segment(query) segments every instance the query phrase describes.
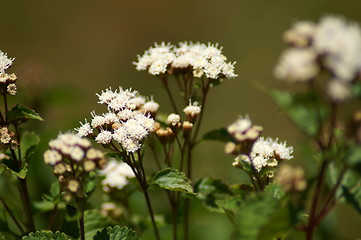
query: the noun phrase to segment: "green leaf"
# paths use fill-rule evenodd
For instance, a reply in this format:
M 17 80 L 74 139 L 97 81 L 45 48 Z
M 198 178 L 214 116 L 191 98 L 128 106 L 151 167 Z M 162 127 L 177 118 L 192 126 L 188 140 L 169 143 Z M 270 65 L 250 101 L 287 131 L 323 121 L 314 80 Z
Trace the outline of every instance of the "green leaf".
M 273 99 L 289 116 L 298 127 L 307 134 L 311 136 L 315 136 L 318 134 L 320 126 L 320 121 L 323 121 L 327 116 L 329 111 L 326 105 L 322 103 L 322 102 L 318 95 L 312 92 L 298 93 L 279 91 L 274 90 L 267 93 L 273 98 Z
M 93 236 L 93 240 L 139 240 L 139 239 L 136 233 L 132 230 L 127 228 L 128 227 L 124 227 L 114 226 L 116 227 L 111 227 L 105 228 L 101 231 L 98 231 L 94 237 Z
M 34 153 L 35 149 L 38 145 L 40 141 L 40 138 L 36 133 L 32 132 L 24 132 L 21 137 L 21 147 L 22 157 L 26 158 L 31 158 Z M 27 159 L 29 160 L 31 159 Z
M 216 202 L 217 200 L 221 200 L 233 195 L 233 193 L 227 184 L 226 184 L 220 179 L 213 178 L 209 177 L 205 178 L 203 178 L 198 180 L 195 185 L 194 189 L 197 194 L 197 198 L 201 200 L 201 201 L 205 207 L 212 211 L 219 212 L 224 212 L 223 208 L 219 207 Z
M 33 232 L 29 234 L 26 236 L 22 237 L 22 240 L 70 240 L 72 239 L 65 234 L 60 232 L 58 232 L 54 233 L 50 231 L 42 230 L 40 231 L 36 231 L 35 233 Z
M 7 118 L 10 122 L 17 121 L 21 120 L 22 121 L 29 119 L 33 119 L 43 121 L 43 118 L 37 113 L 34 110 L 27 107 L 23 105 L 15 105 L 13 108 L 6 113 Z
M 259 193 L 249 194 L 245 200 L 239 203 L 238 211 L 236 220 L 236 234 L 239 239 L 245 240 L 268 239 L 275 239 L 284 231 L 288 230 L 290 227 L 285 223 L 278 225 L 272 225 L 272 217 L 277 215 L 278 211 L 281 215 L 286 213 L 282 213 L 280 208 L 283 207 L 284 197 L 285 194 L 280 186 L 273 184 L 269 184 L 263 192 Z M 259 238 L 265 232 L 272 235 L 265 236 L 268 238 Z M 288 219 L 284 220 L 288 222 Z
M 151 183 L 151 184 L 156 185 L 157 185 L 162 188 L 165 189 L 173 191 L 178 191 L 183 192 L 189 194 L 194 194 L 193 192 L 193 188 L 191 184 L 191 180 L 186 177 L 184 173 L 177 170 L 175 169 L 167 168 L 160 171 L 152 178 Z
M 98 210 L 86 210 L 84 214 L 84 223 L 85 235 L 86 239 L 92 239 L 92 238 L 97 232 L 110 225 L 111 225 L 111 223 L 108 218 L 102 216 Z
M 13 174 L 19 178 L 24 179 L 25 179 L 27 174 L 28 168 L 28 164 L 25 162 L 24 161 L 20 169 L 19 168 L 12 159 L 2 159 L 0 162 L 3 166 Z
M 231 135 L 228 132 L 226 128 L 222 128 L 218 129 L 212 130 L 203 135 L 203 136 L 201 139 L 201 141 L 211 140 L 216 141 L 226 142 L 233 141 L 233 139 Z

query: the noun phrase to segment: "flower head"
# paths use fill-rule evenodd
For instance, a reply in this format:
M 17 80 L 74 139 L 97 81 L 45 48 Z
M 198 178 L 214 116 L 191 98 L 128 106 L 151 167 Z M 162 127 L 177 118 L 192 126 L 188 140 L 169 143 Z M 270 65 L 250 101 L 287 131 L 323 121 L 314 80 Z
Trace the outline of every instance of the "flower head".
M 8 58 L 7 53 L 5 53 L 1 51 L 0 52 L 0 74 L 3 73 L 5 73 L 5 70 L 9 68 L 12 64 L 15 58 Z

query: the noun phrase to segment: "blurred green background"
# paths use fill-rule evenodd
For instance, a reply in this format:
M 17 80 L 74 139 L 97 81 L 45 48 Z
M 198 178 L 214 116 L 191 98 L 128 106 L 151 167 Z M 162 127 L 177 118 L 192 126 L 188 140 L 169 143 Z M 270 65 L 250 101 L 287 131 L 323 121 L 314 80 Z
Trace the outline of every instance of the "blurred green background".
M 342 15 L 351 20 L 361 22 L 361 1 L 312 0 L 296 1 L 276 0 L 260 1 L 226 0 L 222 1 L 208 0 L 199 0 L 167 1 L 163 0 L 135 1 L 53 0 L 34 1 L 1 0 L 2 30 L 0 36 L 0 49 L 16 59 L 11 70 L 18 75 L 19 94 L 18 99 L 37 109 L 44 118 L 46 122 L 29 125 L 41 134 L 42 140 L 36 165 L 30 170 L 30 182 L 41 181 L 45 189 L 51 181 L 51 171 L 42 163 L 41 154 L 46 148 L 48 140 L 55 137 L 59 131 L 66 131 L 78 126 L 78 122 L 90 117 L 90 111 L 99 108 L 95 94 L 110 86 L 114 89 L 119 86 L 136 89 L 144 96 L 153 95 L 155 100 L 161 104 L 160 112 L 170 112 L 170 106 L 167 97 L 156 79 L 144 72 L 137 72 L 132 62 L 155 42 L 168 41 L 175 44 L 181 41 L 195 41 L 217 43 L 224 47 L 224 53 L 230 61 L 237 61 L 236 70 L 239 76 L 235 79 L 228 80 L 211 91 L 203 131 L 229 125 L 239 114 L 249 114 L 253 122 L 264 127 L 264 135 L 287 140 L 289 144 L 295 146 L 295 159 L 302 165 L 302 150 L 307 138 L 303 136 L 276 106 L 257 86 L 261 85 L 267 88 L 290 88 L 291 86 L 276 81 L 273 76 L 273 69 L 281 52 L 285 47 L 282 41 L 282 33 L 298 20 L 311 20 L 316 21 L 321 17 L 328 14 Z M 232 158 L 223 154 L 223 144 L 210 142 L 197 149 L 196 156 L 195 178 L 212 175 L 221 177 L 230 184 L 247 178 L 231 166 Z M 231 229 L 229 222 L 224 215 L 209 213 L 199 205 L 195 204 L 193 239 L 227 239 Z M 361 237 L 360 218 L 347 206 L 339 205 L 336 210 L 336 215 L 329 217 L 326 221 L 326 228 L 335 228 L 339 235 L 334 239 L 354 239 Z M 349 109 L 357 107 L 353 104 Z

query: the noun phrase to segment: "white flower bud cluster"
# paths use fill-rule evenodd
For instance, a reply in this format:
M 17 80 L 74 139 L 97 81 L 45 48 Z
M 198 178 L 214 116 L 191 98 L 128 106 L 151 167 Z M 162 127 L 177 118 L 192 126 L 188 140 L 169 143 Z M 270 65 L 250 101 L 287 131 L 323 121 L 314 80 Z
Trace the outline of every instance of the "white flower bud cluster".
M 285 142 L 279 144 L 278 139 L 266 138 L 260 137 L 253 145 L 252 149 L 249 155 L 243 154 L 239 155 L 239 156 L 236 160 L 236 162 L 241 160 L 249 164 L 259 173 L 263 168 L 274 168 L 278 166 L 279 162 L 292 159 L 293 147 L 287 147 Z
M 124 149 L 129 152 L 134 152 L 139 150 L 142 146 L 142 142 L 154 128 L 155 121 L 154 123 L 153 117 L 155 117 L 159 107 L 159 104 L 152 99 L 148 101 L 143 97 L 139 96 L 137 92 L 130 89 L 124 90 L 120 87 L 119 90 L 112 91 L 110 88 L 97 95 L 99 99 L 98 103 L 107 105 L 108 112 L 98 116 L 94 111 L 91 114 L 93 118 L 90 122 L 81 123 L 80 127 L 75 129 L 80 137 L 93 136 L 96 142 L 101 144 L 108 145 L 114 140 L 121 144 Z
M 16 75 L 12 73 L 13 74 L 9 74 L 4 71 L 10 68 L 13 62 L 14 58 L 8 58 L 6 53 L 1 52 L 0 50 L 0 88 L 2 89 L 2 93 L 6 93 L 12 95 L 16 95 L 17 91 L 17 88 L 15 83 L 17 79 Z
M 135 176 L 130 166 L 127 164 L 123 162 L 117 162 L 116 160 L 113 160 L 109 161 L 105 168 L 99 173 L 105 177 L 102 181 L 103 190 L 107 192 L 111 191 L 113 189 L 122 189 L 129 183 L 128 179 L 134 178 Z
M 194 77 L 200 78 L 204 75 L 209 79 L 233 78 L 237 76 L 234 72 L 234 68 L 235 62 L 226 62 L 227 58 L 222 53 L 222 48 L 218 48 L 217 44 L 206 44 L 187 42 L 181 42 L 178 47 L 170 44 L 162 42 L 160 45 L 156 43 L 154 47 L 149 48 L 142 56 L 138 56 L 138 61 L 134 63 L 137 70 L 147 70 L 152 75 L 157 75 L 169 73 L 176 71 L 184 72 L 188 70 L 192 72 Z
M 190 100 L 189 103 L 189 105 L 184 108 L 183 111 L 186 115 L 189 121 L 193 123 L 194 123 L 197 117 L 201 112 L 201 106 L 198 106 L 198 102 L 193 102 L 193 105 Z
M 275 69 L 275 74 L 276 78 L 293 82 L 306 82 L 315 79 L 324 68 L 329 73 L 331 80 L 327 82 L 327 93 L 330 99 L 335 102 L 340 102 L 348 99 L 352 96 L 351 87 L 353 82 L 360 77 L 361 69 L 361 29 L 356 23 L 347 21 L 340 17 L 332 16 L 328 16 L 321 19 L 317 25 L 311 22 L 298 22 L 289 30 L 285 33 L 284 38 L 285 42 L 289 44 L 290 48 L 283 53 L 279 62 Z
M 91 143 L 88 139 L 82 138 L 75 134 L 71 133 L 65 133 L 63 134 L 59 134 L 57 138 L 49 142 L 50 149 L 44 153 L 44 162 L 53 168 L 53 172 L 58 178 L 62 191 L 65 191 L 64 199 L 69 202 L 75 198 L 81 198 L 85 195 L 82 189 L 82 184 L 84 184 L 85 177 L 92 171 L 96 169 L 102 169 L 105 163 L 105 159 L 102 152 L 91 147 Z M 81 179 L 77 178 L 82 175 Z
M 1 127 L 0 130 L 0 146 L 1 150 L 5 150 L 6 149 L 10 146 L 10 148 L 14 149 L 18 148 L 18 143 L 15 136 L 15 133 L 9 130 L 8 127 Z

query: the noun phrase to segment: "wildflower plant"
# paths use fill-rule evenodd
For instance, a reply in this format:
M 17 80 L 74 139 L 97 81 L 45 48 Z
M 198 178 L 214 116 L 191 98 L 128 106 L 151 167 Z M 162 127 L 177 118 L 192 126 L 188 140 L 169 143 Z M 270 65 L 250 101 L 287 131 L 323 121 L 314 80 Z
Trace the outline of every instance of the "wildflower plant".
M 94 239 L 139 239 L 135 231 L 142 237 L 146 238 L 147 232 L 152 231 L 151 239 L 190 239 L 194 219 L 190 211 L 192 203 L 199 201 L 207 210 L 225 215 L 224 219 L 234 226 L 230 239 L 296 239 L 301 234 L 306 240 L 312 240 L 315 236 L 322 238 L 317 228 L 338 202 L 347 202 L 360 214 L 360 196 L 361 110 L 354 111 L 349 119 L 342 114 L 347 104 L 361 99 L 361 30 L 357 24 L 336 16 L 326 16 L 317 23 L 306 21 L 297 22 L 283 36 L 288 48 L 282 53 L 273 73 L 279 81 L 302 86 L 300 90 L 293 92 L 289 91 L 267 90 L 266 94 L 270 96 L 308 138 L 312 154 L 305 156 L 296 155 L 299 146 L 291 146 L 283 139 L 263 136 L 263 127 L 253 123 L 249 115 L 241 115 L 233 122 L 201 135 L 211 89 L 226 79 L 236 78 L 235 62 L 229 62 L 218 44 L 182 42 L 177 45 L 169 43 L 157 43 L 140 55 L 134 65 L 137 70 L 146 72 L 158 80 L 168 96 L 173 111 L 166 113 L 162 112 L 156 97 L 144 97 L 135 90 L 119 87 L 115 89 L 108 88 L 96 94 L 98 103 L 104 106 L 104 112 L 90 112 L 91 118 L 84 121 L 72 132 L 62 133 L 48 143 L 43 159 L 53 172 L 55 181 L 41 201 L 30 198 L 27 183 L 28 165 L 32 163 L 34 152 L 40 138 L 35 134 L 24 131 L 21 127 L 28 119 L 43 120 L 35 111 L 23 105 L 8 106 L 8 98 L 17 93 L 16 75 L 7 73 L 14 60 L 0 50 L 0 93 L 3 97 L 3 107 L 0 113 L 0 162 L 3 167 L 0 171 L 0 177 L 9 183 L 17 182 L 22 208 L 14 207 L 5 190 L 0 189 L 0 239 Z M 218 141 L 224 143 L 225 155 L 223 164 L 232 164 L 235 172 L 248 176 L 249 180 L 229 184 L 217 177 L 204 177 L 194 180 L 194 148 L 208 141 Z M 147 216 L 134 210 L 133 201 L 139 192 L 148 210 Z M 49 218 L 47 230 L 35 222 L 33 213 Z M 160 211 L 154 203 L 156 194 L 165 196 L 156 200 L 163 206 L 163 199 L 168 202 L 169 212 Z M 92 195 L 94 191 L 98 198 L 93 203 Z

